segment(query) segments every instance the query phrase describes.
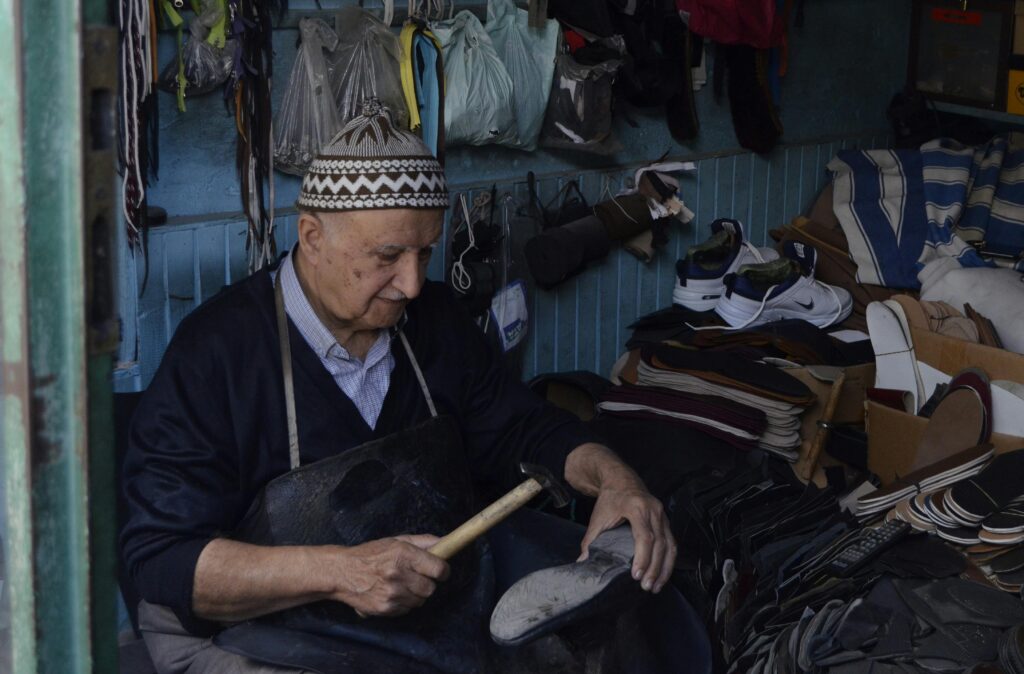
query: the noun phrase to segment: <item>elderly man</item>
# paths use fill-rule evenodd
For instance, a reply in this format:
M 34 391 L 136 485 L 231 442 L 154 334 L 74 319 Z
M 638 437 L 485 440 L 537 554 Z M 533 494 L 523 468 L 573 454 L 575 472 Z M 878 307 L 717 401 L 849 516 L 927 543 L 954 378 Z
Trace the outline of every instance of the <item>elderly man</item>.
M 424 280 L 427 263 L 440 238 L 448 195 L 441 167 L 418 137 L 393 126 L 387 110 L 370 101 L 313 163 L 301 186 L 297 246 L 276 265 L 229 287 L 182 321 L 133 419 L 124 483 L 131 514 L 122 536 L 124 558 L 143 598 L 138 618 L 159 672 L 272 672 L 297 670 L 254 661 L 220 647 L 211 637 L 230 624 L 324 601 L 358 615 L 341 638 L 393 651 L 413 664 L 479 670 L 479 662 L 428 653 L 432 637 L 404 649 L 403 638 L 387 636 L 390 621 L 414 621 L 447 582 L 451 566 L 426 550 L 439 539 L 424 531 L 404 531 L 347 545 L 260 545 L 235 534 L 267 484 L 439 415 L 454 419 L 473 480 L 506 488 L 522 479 L 516 469 L 522 460 L 545 466 L 581 493 L 597 498 L 593 514 L 579 547 L 584 556 L 597 534 L 628 521 L 636 543 L 632 574 L 644 590 L 657 594 L 669 580 L 677 551 L 663 510 L 634 472 L 567 415 L 545 404 L 500 367 L 480 333 L 442 285 Z M 291 664 L 286 656 L 270 662 Z

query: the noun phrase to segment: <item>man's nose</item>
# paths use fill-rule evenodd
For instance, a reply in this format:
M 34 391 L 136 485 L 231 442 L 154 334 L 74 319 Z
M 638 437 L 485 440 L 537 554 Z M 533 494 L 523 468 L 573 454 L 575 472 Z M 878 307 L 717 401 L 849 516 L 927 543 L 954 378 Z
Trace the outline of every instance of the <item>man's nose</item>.
M 402 256 L 399 268 L 395 277 L 392 282 L 393 286 L 400 291 L 409 299 L 415 298 L 420 292 L 425 281 L 426 266 L 421 263 L 418 256 L 414 251 Z

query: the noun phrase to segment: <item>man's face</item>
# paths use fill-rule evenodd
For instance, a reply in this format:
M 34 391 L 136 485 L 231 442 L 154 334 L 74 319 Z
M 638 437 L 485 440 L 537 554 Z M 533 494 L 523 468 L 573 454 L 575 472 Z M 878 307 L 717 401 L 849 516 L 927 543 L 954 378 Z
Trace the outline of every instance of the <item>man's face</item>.
M 312 268 L 304 269 L 311 302 L 331 327 L 359 330 L 371 330 L 394 326 L 402 315 L 407 303 L 418 295 L 425 281 L 426 268 L 432 251 L 442 233 L 443 210 L 391 209 L 317 214 L 323 233 L 317 239 L 316 250 L 302 252 Z M 300 225 L 300 249 L 307 243 L 302 238 Z

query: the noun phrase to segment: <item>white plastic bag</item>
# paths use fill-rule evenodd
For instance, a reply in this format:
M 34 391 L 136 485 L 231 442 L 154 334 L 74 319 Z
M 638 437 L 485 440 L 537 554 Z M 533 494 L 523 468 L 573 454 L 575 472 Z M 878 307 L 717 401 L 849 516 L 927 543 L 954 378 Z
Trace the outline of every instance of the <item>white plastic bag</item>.
M 497 54 L 489 36 L 477 17 L 467 10 L 463 10 L 448 20 L 430 23 L 430 28 L 442 46 L 445 77 L 445 145 L 467 144 L 471 145 L 500 144 L 512 144 L 517 142 L 513 84 L 508 72 Z
M 346 6 L 336 14 L 335 24 L 338 28 L 338 46 L 332 59 L 334 72 L 333 78 L 337 99 L 337 105 L 342 125 L 361 114 L 365 99 L 376 98 L 391 110 L 393 121 L 401 127 L 407 129 L 409 125 L 409 116 L 401 83 L 400 66 L 402 51 L 399 39 L 386 25 L 372 14 L 356 6 Z
M 320 150 L 343 127 L 336 108 L 334 91 L 331 85 L 325 51 L 335 49 L 338 39 L 333 30 L 321 19 L 303 18 L 300 22 L 300 44 L 281 106 L 274 121 L 274 167 L 285 172 L 302 176 Z
M 486 28 L 498 56 L 506 68 L 513 84 L 517 139 L 509 145 L 531 151 L 536 148 L 543 122 L 554 71 L 559 32 L 557 20 L 545 20 L 542 28 L 530 28 L 528 24 L 528 11 L 517 8 L 513 0 L 488 0 Z

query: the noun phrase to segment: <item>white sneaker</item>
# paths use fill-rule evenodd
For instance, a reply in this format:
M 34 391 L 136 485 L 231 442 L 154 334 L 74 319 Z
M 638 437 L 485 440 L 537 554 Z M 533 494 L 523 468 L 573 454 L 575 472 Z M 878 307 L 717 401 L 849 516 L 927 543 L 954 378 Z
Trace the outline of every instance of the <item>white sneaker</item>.
M 744 328 L 787 319 L 800 319 L 822 328 L 844 321 L 852 311 L 853 302 L 850 293 L 842 288 L 829 285 L 813 279 L 817 255 L 814 248 L 798 242 L 790 241 L 785 243 L 782 258 L 767 263 L 741 266 L 736 273 L 725 279 L 726 290 L 716 304 L 715 310 L 732 328 Z
M 677 277 L 673 293 L 673 302 L 695 311 L 709 311 L 715 308 L 717 301 L 725 291 L 724 278 L 744 264 L 762 263 L 778 258 L 778 253 L 771 248 L 757 248 L 745 240 L 741 223 L 731 219 L 718 219 L 711 223 L 711 237 L 698 246 L 690 247 L 685 258 L 678 260 L 676 264 Z

